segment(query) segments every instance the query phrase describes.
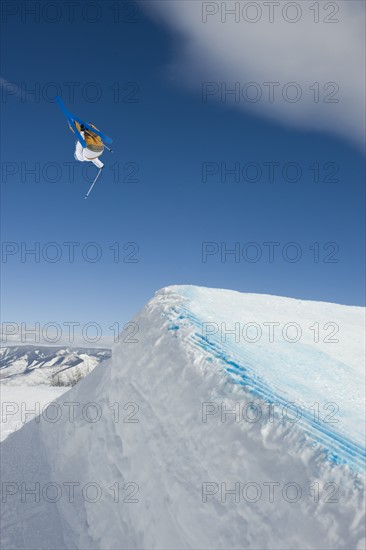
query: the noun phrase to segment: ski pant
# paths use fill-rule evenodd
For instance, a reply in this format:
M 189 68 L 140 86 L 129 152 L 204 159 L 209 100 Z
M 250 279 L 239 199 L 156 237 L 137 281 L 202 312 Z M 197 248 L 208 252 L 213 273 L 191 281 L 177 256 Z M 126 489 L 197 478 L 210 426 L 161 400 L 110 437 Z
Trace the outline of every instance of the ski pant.
M 98 157 L 101 156 L 102 152 L 98 152 L 92 151 L 87 148 L 83 148 L 79 141 L 76 142 L 76 147 L 74 155 L 75 159 L 81 162 L 88 161 L 92 162 L 95 166 L 99 168 L 103 168 L 104 164 L 100 161 Z M 84 138 L 84 132 L 81 132 L 82 137 Z

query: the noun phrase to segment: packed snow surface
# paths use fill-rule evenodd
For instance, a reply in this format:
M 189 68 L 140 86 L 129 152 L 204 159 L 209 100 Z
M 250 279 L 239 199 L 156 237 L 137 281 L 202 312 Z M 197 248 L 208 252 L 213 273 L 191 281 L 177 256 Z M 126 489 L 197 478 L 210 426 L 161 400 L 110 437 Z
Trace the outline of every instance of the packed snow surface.
M 26 386 L 9 387 L 2 384 L 0 390 L 0 400 L 1 408 L 0 423 L 1 421 L 0 441 L 2 441 L 15 431 L 21 429 L 23 425 L 41 414 L 47 407 L 51 403 L 68 390 L 68 387 Z
M 122 334 L 109 362 L 99 366 L 71 390 L 59 397 L 48 418 L 33 420 L 2 443 L 2 479 L 9 483 L 2 508 L 3 548 L 116 549 L 126 548 L 263 549 L 361 549 L 365 547 L 364 476 L 364 312 L 363 308 L 177 285 L 159 291 Z M 24 494 L 23 487 L 33 487 L 39 482 L 39 499 Z

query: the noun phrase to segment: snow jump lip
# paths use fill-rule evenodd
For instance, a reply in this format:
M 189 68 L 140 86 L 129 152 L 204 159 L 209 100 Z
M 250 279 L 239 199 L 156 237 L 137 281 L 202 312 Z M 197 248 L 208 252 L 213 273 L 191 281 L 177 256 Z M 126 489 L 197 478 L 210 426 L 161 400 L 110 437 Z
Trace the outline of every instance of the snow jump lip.
M 244 387 L 254 396 L 265 403 L 278 405 L 282 407 L 286 407 L 295 402 L 278 389 L 274 388 L 265 380 L 255 372 L 255 368 L 251 367 L 244 357 L 236 354 L 230 346 L 226 346 L 222 341 L 215 341 L 214 337 L 208 338 L 202 336 L 202 322 L 186 305 L 175 305 L 171 310 L 169 330 L 178 330 L 189 323 L 193 329 L 188 338 L 190 345 L 203 351 L 219 361 L 223 369 L 227 374 L 231 383 Z M 307 438 L 309 445 L 319 447 L 324 451 L 325 460 L 332 463 L 347 465 L 356 471 L 363 471 L 366 465 L 366 451 L 364 447 L 336 429 L 334 425 L 315 419 L 309 409 L 301 408 L 301 417 L 296 423 L 303 431 Z

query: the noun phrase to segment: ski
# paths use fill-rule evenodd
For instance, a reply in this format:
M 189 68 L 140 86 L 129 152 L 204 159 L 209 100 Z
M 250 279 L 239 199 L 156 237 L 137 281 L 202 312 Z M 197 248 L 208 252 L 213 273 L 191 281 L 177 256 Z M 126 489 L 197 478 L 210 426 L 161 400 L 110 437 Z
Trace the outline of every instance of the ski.
M 87 199 L 91 192 L 98 178 L 101 173 L 103 168 L 100 168 L 100 169 L 92 184 L 85 197 L 83 198 Z
M 56 100 L 61 110 L 62 111 L 71 127 L 72 127 L 76 137 L 84 149 L 85 148 L 88 147 L 87 146 L 85 141 L 78 130 L 74 122 L 75 118 L 66 108 L 61 99 L 58 95 L 56 99 Z
M 69 123 L 73 129 L 74 132 L 78 140 L 81 144 L 84 149 L 85 147 L 86 149 L 87 145 L 85 141 L 78 130 L 73 120 L 71 119 L 69 119 Z
M 104 141 L 107 143 L 111 143 L 113 142 L 112 138 L 111 138 L 107 136 L 102 132 L 92 127 L 81 119 L 75 115 L 72 115 L 75 121 L 76 120 L 79 124 L 83 124 L 85 128 L 86 128 L 91 132 L 97 135 Z
M 107 143 L 112 143 L 113 140 L 102 132 L 92 127 L 77 116 L 72 113 L 67 109 L 59 96 L 56 96 L 56 100 L 61 110 L 74 130 L 79 141 L 85 149 L 86 145 L 85 141 L 82 137 L 75 126 L 74 121 L 76 121 L 82 125 L 86 128 L 91 132 L 97 135 L 104 141 Z

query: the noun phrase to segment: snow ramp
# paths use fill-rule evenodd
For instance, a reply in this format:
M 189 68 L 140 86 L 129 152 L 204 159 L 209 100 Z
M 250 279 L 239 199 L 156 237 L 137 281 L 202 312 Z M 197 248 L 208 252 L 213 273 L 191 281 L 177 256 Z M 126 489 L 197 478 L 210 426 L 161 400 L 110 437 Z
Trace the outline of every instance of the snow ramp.
M 2 446 L 3 505 L 3 548 L 152 549 L 184 548 L 199 549 L 324 549 L 337 548 L 361 550 L 365 546 L 364 477 L 364 308 L 189 286 L 174 286 L 161 290 L 124 329 L 109 361 L 97 366 L 92 373 L 54 403 L 41 416 L 7 438 Z M 34 488 L 33 496 L 25 491 Z

